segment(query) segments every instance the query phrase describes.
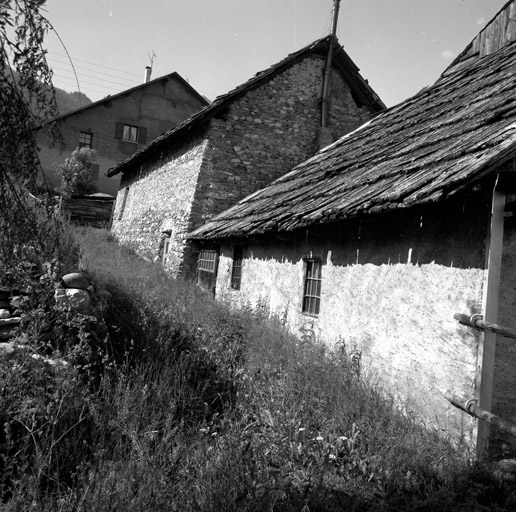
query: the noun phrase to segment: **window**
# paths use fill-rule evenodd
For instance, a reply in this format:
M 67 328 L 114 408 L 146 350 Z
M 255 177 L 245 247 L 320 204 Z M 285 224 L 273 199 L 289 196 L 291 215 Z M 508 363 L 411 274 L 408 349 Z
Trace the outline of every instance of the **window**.
M 216 258 L 217 254 L 215 250 L 202 250 L 199 255 L 198 262 L 198 270 L 201 271 L 214 273 L 216 266 Z
M 123 143 L 132 143 L 145 144 L 146 140 L 147 128 L 133 124 L 129 124 L 118 122 L 115 125 L 115 138 Z
M 79 137 L 79 148 L 86 147 L 92 148 L 92 140 L 93 134 L 90 132 L 82 132 L 81 130 Z
M 165 234 L 163 237 L 163 242 L 162 259 L 162 263 L 165 267 L 168 260 L 169 253 L 170 249 L 170 244 L 171 238 L 170 234 Z
M 210 291 L 213 295 L 215 294 L 216 276 L 218 254 L 216 250 L 212 249 L 204 249 L 199 252 L 197 271 L 197 284 L 206 291 Z
M 122 140 L 130 142 L 138 142 L 138 127 L 136 126 L 127 125 L 123 125 Z
M 302 310 L 303 313 L 314 315 L 318 315 L 320 310 L 321 290 L 321 275 L 322 263 L 320 259 L 307 259 L 306 262 L 304 288 Z
M 243 253 L 243 246 L 235 246 L 233 250 L 233 262 L 231 280 L 231 288 L 239 291 L 241 284 L 242 271 Z

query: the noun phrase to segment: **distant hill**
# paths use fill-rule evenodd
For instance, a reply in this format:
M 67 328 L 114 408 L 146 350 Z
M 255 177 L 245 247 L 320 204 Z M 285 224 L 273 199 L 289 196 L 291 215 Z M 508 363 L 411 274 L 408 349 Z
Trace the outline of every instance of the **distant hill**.
M 75 91 L 76 92 L 68 92 L 59 88 L 55 87 L 55 92 L 58 114 L 65 114 L 69 112 L 85 106 L 91 104 L 92 100 L 85 95 L 84 93 Z M 14 70 L 9 70 L 9 74 L 14 77 L 14 81 L 18 82 L 19 78 L 19 74 Z M 31 108 L 36 110 L 35 104 L 31 104 Z
M 58 88 L 55 88 L 55 92 L 57 105 L 59 113 L 62 114 L 72 111 L 90 104 L 92 103 L 92 100 L 87 97 L 84 93 L 75 91 L 76 92 L 68 92 Z

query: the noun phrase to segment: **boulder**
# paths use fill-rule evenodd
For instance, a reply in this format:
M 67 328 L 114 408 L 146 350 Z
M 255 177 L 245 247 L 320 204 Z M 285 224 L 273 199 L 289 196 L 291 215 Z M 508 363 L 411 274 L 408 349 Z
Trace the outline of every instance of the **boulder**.
M 62 277 L 62 283 L 65 288 L 74 289 L 87 290 L 90 286 L 90 284 L 84 276 L 83 274 L 77 272 L 75 273 L 71 273 L 67 274 Z
M 7 309 L 0 308 L 0 319 L 6 319 L 11 317 L 11 314 L 9 310 Z
M 91 304 L 91 300 L 88 292 L 84 289 L 67 288 L 65 289 L 56 289 L 54 296 L 57 305 L 63 307 L 69 306 L 76 311 L 83 313 L 89 311 Z

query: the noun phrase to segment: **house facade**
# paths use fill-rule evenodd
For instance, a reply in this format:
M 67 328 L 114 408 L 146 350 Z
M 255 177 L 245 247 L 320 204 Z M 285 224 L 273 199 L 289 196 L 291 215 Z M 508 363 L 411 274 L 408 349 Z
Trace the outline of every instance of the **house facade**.
M 199 94 L 176 72 L 147 82 L 118 94 L 111 96 L 59 117 L 55 120 L 60 128 L 62 138 L 61 143 L 53 140 L 44 126 L 38 132 L 37 139 L 40 159 L 44 176 L 40 176 L 40 180 L 48 180 L 54 189 L 59 190 L 60 180 L 55 167 L 63 163 L 77 147 L 89 147 L 97 151 L 97 159 L 92 168 L 96 185 L 99 191 L 115 196 L 118 190 L 119 180 L 106 178 L 107 170 L 145 146 L 149 142 L 178 124 L 190 115 L 207 105 L 208 101 Z
M 111 171 L 110 176 L 122 174 L 114 215 L 112 230 L 122 242 L 130 245 L 143 255 L 153 259 L 160 259 L 171 273 L 187 272 L 195 267 L 199 251 L 185 239 L 188 232 L 203 224 L 247 195 L 263 187 L 316 152 L 322 140 L 333 139 L 351 131 L 385 108 L 383 103 L 360 75 L 358 69 L 333 37 L 328 36 L 298 51 L 227 94 L 216 99 L 214 103 L 158 139 Z M 329 102 L 329 126 L 321 130 L 321 104 L 327 54 L 331 44 L 336 46 L 332 69 Z M 211 289 L 214 284 L 209 278 L 203 285 Z M 214 265 L 208 253 L 206 266 Z
M 448 391 L 516 424 L 516 340 L 463 326 L 454 319 L 454 314 L 479 315 L 486 321 L 516 329 L 513 311 L 516 304 L 516 223 L 513 216 L 516 198 L 516 75 L 516 45 L 514 36 L 488 51 L 478 50 L 477 56 L 448 69 L 435 84 L 345 136 L 266 187 L 240 201 L 189 235 L 203 253 L 215 261 L 210 267 L 199 260 L 198 273 L 213 275 L 216 297 L 236 306 L 265 304 L 295 332 L 307 332 L 335 347 L 342 345 L 360 355 L 367 378 L 389 390 L 404 409 L 418 415 L 426 425 L 452 435 L 456 443 L 474 448 L 477 456 L 505 457 L 516 454 L 514 441 L 450 405 L 444 395 Z M 512 33 L 514 2 L 509 2 L 483 31 L 491 36 L 476 38 L 488 44 L 498 32 Z

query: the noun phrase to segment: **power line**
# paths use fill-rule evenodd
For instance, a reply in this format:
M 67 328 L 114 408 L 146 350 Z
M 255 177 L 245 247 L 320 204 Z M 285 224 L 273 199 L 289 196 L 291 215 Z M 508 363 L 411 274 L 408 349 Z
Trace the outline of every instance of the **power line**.
M 104 82 L 119 85 L 123 87 L 130 87 L 126 84 L 122 84 L 124 83 L 117 82 L 100 77 L 89 75 L 83 73 L 79 73 L 78 76 L 81 77 L 85 77 Z M 67 69 L 61 68 L 54 66 L 56 67 L 52 67 L 52 69 L 57 69 L 64 72 L 69 72 L 69 70 Z M 132 84 L 137 85 L 140 83 L 134 82 L 132 82 Z M 99 84 L 97 85 L 101 85 L 103 84 Z
M 99 75 L 106 76 L 129 82 L 130 83 L 138 83 L 138 81 L 132 78 L 126 78 L 124 77 L 98 71 L 93 69 L 81 67 L 82 66 L 76 66 L 76 69 L 81 70 L 90 71 L 94 73 Z M 64 62 L 56 60 L 56 61 L 51 60 L 50 59 L 49 64 L 53 67 L 51 63 L 54 62 L 61 65 L 65 65 L 69 64 L 68 62 Z M 64 69 L 62 68 L 57 68 L 62 70 Z
M 104 66 L 93 62 L 78 58 L 74 58 L 74 60 L 82 62 L 103 68 L 108 69 L 112 71 L 116 71 L 122 73 L 132 76 L 139 77 L 139 75 L 107 66 Z M 47 53 L 57 55 L 61 57 L 66 57 L 65 55 L 55 52 L 49 52 Z

